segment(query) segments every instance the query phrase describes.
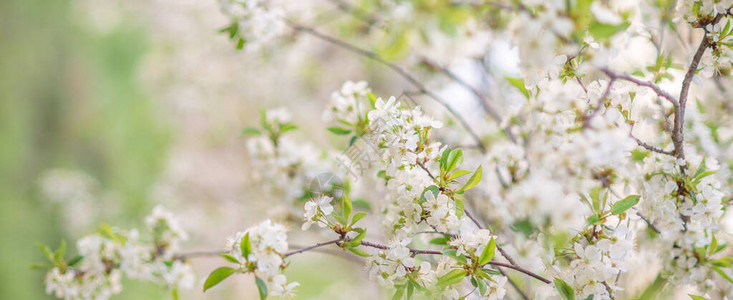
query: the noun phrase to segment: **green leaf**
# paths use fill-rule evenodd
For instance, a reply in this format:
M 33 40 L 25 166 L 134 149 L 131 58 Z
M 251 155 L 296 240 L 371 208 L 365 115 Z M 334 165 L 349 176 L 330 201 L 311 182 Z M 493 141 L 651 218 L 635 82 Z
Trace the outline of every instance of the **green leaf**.
M 35 263 L 28 265 L 28 268 L 34 270 L 49 270 L 54 267 L 53 266 L 45 263 Z
M 246 44 L 246 40 L 241 38 L 240 39 L 239 38 L 236 46 L 236 49 L 240 50 L 243 49 L 245 44 Z
M 371 204 L 365 200 L 363 199 L 355 199 L 351 201 L 355 208 L 361 208 L 366 210 L 371 211 Z
M 298 128 L 296 125 L 292 124 L 281 124 L 279 132 L 282 133 L 286 133 L 286 132 L 294 130 Z
M 556 288 L 559 292 L 561 296 L 564 300 L 575 300 L 575 296 L 573 288 L 568 284 L 562 280 L 558 278 L 555 278 L 554 281 Z
M 351 133 L 351 130 L 337 127 L 328 127 L 327 130 L 337 135 L 347 135 Z
M 667 281 L 664 277 L 661 276 L 661 274 L 658 274 L 654 281 L 643 291 L 642 295 L 637 298 L 640 300 L 649 300 L 654 298 L 664 287 Z
M 356 212 L 353 217 L 349 226 L 352 226 L 362 219 L 366 217 L 368 214 L 364 212 Z
M 693 300 L 708 300 L 708 299 L 702 296 L 692 295 L 693 294 L 688 294 L 691 298 Z
M 612 209 L 611 211 L 613 215 L 617 215 L 622 213 L 624 212 L 635 205 L 639 202 L 640 196 L 636 195 L 632 195 L 625 198 L 624 199 L 613 204 Z
M 464 185 L 460 188 L 459 193 L 465 192 L 465 191 L 469 190 L 477 185 L 480 181 L 482 177 L 482 166 L 480 165 L 473 174 Z
M 363 257 L 367 257 L 371 256 L 370 254 L 363 250 L 358 248 L 349 248 L 348 250 L 353 253 L 359 256 Z
M 394 295 L 393 295 L 391 299 L 394 300 L 398 300 L 402 299 L 403 296 L 405 291 L 405 287 L 406 286 L 402 285 L 398 287 L 397 288 Z
M 252 127 L 251 127 L 243 130 L 243 131 L 239 134 L 243 136 L 248 135 L 261 135 L 261 131 L 259 129 Z
M 631 151 L 631 157 L 633 161 L 639 162 L 643 162 L 643 161 L 650 153 L 651 152 L 639 149 L 636 149 Z
M 344 193 L 342 197 L 343 203 L 343 214 L 344 218 L 348 220 L 351 215 L 352 210 L 353 206 L 351 201 L 347 195 L 345 194 Z
M 600 221 L 600 217 L 596 214 L 594 214 L 589 217 L 588 216 L 587 223 L 590 225 L 599 225 L 603 222 Z
M 466 275 L 468 271 L 461 269 L 455 269 L 440 277 L 437 282 L 437 286 L 447 286 L 461 282 Z
M 366 233 L 366 229 L 361 228 L 357 228 L 354 230 L 360 233 L 352 239 L 349 243 L 355 247 L 359 246 L 361 242 L 364 238 Z
M 54 255 L 52 251 L 48 246 L 38 243 L 37 245 L 44 255 L 49 261 L 55 265 L 56 264 Z
M 220 267 L 211 272 L 205 282 L 203 292 L 213 287 L 234 273 L 236 270 L 232 268 L 228 267 Z
M 241 262 L 238 259 L 231 255 L 227 253 L 220 253 L 219 255 L 224 259 L 230 262 L 238 264 Z
M 472 172 L 468 170 L 464 170 L 458 169 L 460 170 L 455 170 L 448 179 L 448 181 L 452 181 L 450 180 L 456 179 L 471 173 Z
M 258 288 L 259 295 L 261 300 L 265 300 L 267 298 L 268 292 L 267 287 L 264 281 L 258 277 L 256 275 L 255 277 L 255 281 Z
M 627 22 L 617 25 L 604 24 L 596 22 L 593 22 L 589 27 L 589 32 L 596 40 L 601 41 L 605 40 L 622 31 L 629 27 L 629 23 Z
M 429 241 L 430 244 L 439 245 L 446 245 L 450 240 L 450 238 L 446 236 L 444 236 L 440 237 L 434 238 Z
M 179 296 L 178 289 L 174 288 L 172 289 L 171 290 L 171 296 L 173 300 L 179 300 Z
M 455 209 L 456 215 L 459 219 L 463 217 L 465 206 L 463 200 L 456 198 L 454 201 L 455 205 Z
M 421 195 L 421 202 L 426 200 L 425 196 L 424 196 L 427 191 L 430 191 L 433 195 L 433 196 L 437 197 L 440 192 L 439 188 L 437 186 L 433 185 L 426 187 L 423 191 Z
M 448 158 L 448 157 L 452 151 L 452 149 L 448 146 L 446 146 L 446 147 L 442 154 L 440 162 L 441 175 L 445 173 L 446 173 L 446 169 Z
M 593 210 L 596 214 L 600 213 L 600 196 L 601 188 L 599 187 L 594 187 L 590 190 L 589 194 L 591 198 L 592 202 Z
M 457 255 L 457 251 L 454 249 L 447 249 L 442 251 L 443 254 L 452 258 L 462 264 L 467 264 L 467 260 L 465 256 L 461 255 Z
M 377 99 L 375 95 L 370 92 L 368 92 L 367 95 L 367 97 L 369 101 L 372 108 L 376 108 L 375 106 Z
M 240 248 L 242 255 L 244 259 L 248 259 L 249 254 L 253 253 L 252 252 L 252 247 L 251 242 L 249 237 L 249 233 L 246 233 L 242 238 L 240 242 Z
M 525 98 L 529 99 L 530 95 L 529 91 L 526 88 L 523 80 L 519 78 L 514 78 L 506 76 L 504 78 L 514 87 L 520 91 L 525 97 Z
M 479 258 L 479 263 L 480 265 L 484 265 L 490 262 L 494 257 L 496 248 L 495 239 L 492 237 L 489 243 L 484 249 L 482 252 L 481 256 Z
M 60 245 L 54 252 L 54 260 L 57 264 L 61 264 L 62 260 L 63 261 L 66 251 L 66 244 L 65 240 L 62 239 Z
M 85 256 L 78 255 L 67 262 L 67 266 L 72 267 L 74 266 L 81 261 L 84 257 Z
M 715 251 L 718 247 L 718 243 L 717 239 L 713 233 L 711 243 L 708 247 L 708 256 L 709 256 L 715 253 Z
M 721 269 L 715 266 L 714 266 L 711 268 L 729 282 L 732 283 L 733 283 L 733 278 L 732 278 L 726 273 Z
M 463 152 L 461 148 L 454 150 L 449 153 L 446 163 L 445 172 L 451 172 L 462 164 L 464 160 Z

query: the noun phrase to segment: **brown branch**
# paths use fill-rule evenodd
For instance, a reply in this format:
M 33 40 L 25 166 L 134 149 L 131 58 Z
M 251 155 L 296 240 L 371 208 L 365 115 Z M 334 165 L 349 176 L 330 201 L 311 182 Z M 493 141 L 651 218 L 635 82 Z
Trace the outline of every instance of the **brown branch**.
M 529 276 L 539 280 L 547 284 L 551 284 L 551 281 L 537 274 L 523 268 L 509 264 L 498 262 L 492 261 L 484 265 L 492 265 L 492 266 L 508 268 L 525 274 Z M 438 251 L 428 250 L 423 250 L 407 248 L 414 254 L 439 255 L 443 255 L 443 253 Z M 362 241 L 361 245 L 378 249 L 385 250 L 391 249 L 388 246 L 380 244 L 370 242 L 366 241 Z
M 634 136 L 630 133 L 630 137 L 635 140 L 638 145 L 644 148 L 653 152 L 673 156 L 675 156 L 673 151 L 666 151 L 658 147 L 653 146 L 642 141 Z
M 647 87 L 653 90 L 657 95 L 662 97 L 669 101 L 675 108 L 676 111 L 679 106 L 679 103 L 675 97 L 668 93 L 652 82 L 640 80 L 628 75 L 624 74 L 619 74 L 614 72 L 607 68 L 601 68 L 601 71 L 612 79 L 618 79 L 627 81 L 635 84 L 641 86 Z
M 603 107 L 603 104 L 605 100 L 608 96 L 612 87 L 612 86 L 616 79 L 617 78 L 611 77 L 611 80 L 609 81 L 607 86 L 604 92 L 597 101 L 596 107 L 594 109 L 590 115 L 585 118 L 584 126 L 588 126 L 589 122 L 600 112 L 601 107 Z M 578 80 L 580 80 L 579 77 Z
M 446 109 L 450 114 L 454 116 L 461 125 L 478 144 L 482 153 L 486 153 L 486 149 L 477 133 L 472 129 L 465 119 L 458 114 L 446 101 L 433 92 L 427 89 L 425 85 L 419 81 L 411 74 L 401 67 L 393 63 L 386 60 L 373 51 L 366 50 L 323 34 L 311 28 L 300 25 L 283 18 L 284 23 L 295 30 L 309 34 L 333 45 L 373 60 L 391 69 L 405 79 L 422 93 L 433 99 Z

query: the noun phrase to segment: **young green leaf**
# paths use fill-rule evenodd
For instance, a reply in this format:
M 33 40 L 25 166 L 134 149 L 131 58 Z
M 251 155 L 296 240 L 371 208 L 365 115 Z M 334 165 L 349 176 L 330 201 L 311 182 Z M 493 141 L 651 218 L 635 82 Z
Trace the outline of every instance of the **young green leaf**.
M 510 84 L 522 93 L 525 97 L 525 98 L 529 99 L 530 95 L 530 93 L 526 88 L 523 80 L 519 78 L 514 78 L 510 77 L 506 76 L 508 77 L 504 77 Z
M 265 300 L 267 298 L 268 292 L 267 287 L 264 281 L 258 277 L 256 275 L 255 277 L 255 281 L 258 288 L 259 295 L 261 300 Z
M 349 248 L 348 250 L 357 255 L 363 257 L 367 257 L 371 256 L 370 254 L 363 250 L 358 248 Z
M 249 254 L 253 253 L 252 252 L 252 247 L 251 242 L 249 237 L 249 233 L 246 233 L 242 238 L 240 241 L 240 248 L 242 255 L 245 259 L 248 259 Z
M 280 133 L 286 133 L 286 132 L 294 130 L 298 128 L 296 125 L 292 124 L 281 124 L 280 129 Z
M 464 160 L 463 152 L 461 148 L 454 150 L 449 153 L 446 163 L 445 172 L 451 172 L 462 164 Z
M 439 245 L 446 245 L 450 240 L 450 238 L 446 236 L 441 236 L 443 237 L 438 237 L 434 238 L 429 241 L 430 244 Z
M 349 226 L 352 226 L 362 219 L 366 217 L 368 214 L 364 212 L 356 212 L 352 218 L 351 222 Z
M 51 263 L 56 264 L 54 255 L 50 248 L 48 246 L 38 243 L 37 245 L 44 255 Z
M 241 133 L 242 136 L 249 135 L 261 135 L 261 131 L 259 129 L 252 127 L 244 129 Z
M 352 209 L 352 203 L 348 196 L 345 193 L 342 197 L 343 205 L 343 215 L 346 220 L 348 220 L 351 215 Z
M 238 264 L 240 263 L 238 259 L 231 255 L 227 253 L 220 253 L 220 255 L 221 257 L 229 262 Z
M 459 169 L 460 170 L 456 170 L 449 176 L 448 181 L 450 181 L 461 177 L 471 173 L 471 172 L 472 171 Z
M 65 240 L 61 240 L 60 246 L 54 251 L 54 260 L 57 264 L 61 264 L 62 260 L 63 261 L 66 251 L 66 244 Z
M 346 135 L 351 133 L 351 130 L 337 127 L 328 127 L 327 130 L 337 135 Z
M 575 300 L 575 294 L 573 288 L 568 284 L 564 281 L 558 278 L 555 278 L 554 281 L 556 288 L 559 292 L 561 296 L 564 300 Z
M 228 267 L 220 267 L 211 272 L 204 284 L 203 292 L 213 287 L 234 273 L 235 269 Z
M 473 174 L 464 185 L 460 188 L 459 193 L 462 193 L 476 186 L 480 181 L 482 177 L 482 166 L 479 166 Z
M 625 198 L 624 199 L 613 204 L 612 209 L 611 211 L 613 215 L 617 215 L 622 213 L 624 212 L 635 205 L 639 202 L 640 196 L 636 195 L 632 195 Z
M 85 256 L 78 255 L 67 262 L 67 266 L 72 267 L 79 263 L 84 257 Z
M 441 175 L 445 173 L 446 173 L 446 169 L 448 162 L 448 158 L 452 150 L 449 146 L 446 146 L 446 147 L 442 154 L 440 162 Z
M 467 271 L 463 269 L 455 269 L 442 276 L 438 279 L 437 284 L 439 286 L 447 286 L 461 282 L 466 275 Z
M 459 219 L 463 217 L 465 206 L 463 200 L 456 198 L 454 201 L 455 205 L 455 209 L 456 215 Z
M 693 300 L 708 300 L 708 299 L 702 296 L 692 295 L 693 294 L 688 294 L 691 298 Z
M 482 252 L 481 256 L 479 258 L 479 263 L 480 265 L 484 265 L 490 262 L 494 257 L 496 248 L 495 239 L 492 237 L 489 243 L 484 249 Z
M 366 233 L 366 229 L 360 228 L 355 228 L 354 230 L 360 233 L 352 239 L 349 243 L 350 244 L 356 247 L 357 246 L 359 246 L 361 242 L 364 238 Z

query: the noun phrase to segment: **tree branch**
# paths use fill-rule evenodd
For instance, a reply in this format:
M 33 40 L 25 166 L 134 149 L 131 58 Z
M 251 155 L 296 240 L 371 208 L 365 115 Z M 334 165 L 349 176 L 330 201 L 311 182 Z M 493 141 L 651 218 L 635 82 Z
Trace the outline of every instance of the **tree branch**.
M 337 243 L 344 240 L 344 238 L 341 238 L 333 240 L 327 242 L 319 243 L 316 244 L 312 246 L 306 247 L 302 249 L 293 251 L 286 253 L 282 256 L 287 257 L 288 257 L 292 255 L 299 254 L 313 249 L 324 246 Z
M 619 74 L 614 72 L 607 68 L 601 68 L 601 71 L 612 79 L 618 79 L 627 81 L 635 84 L 641 86 L 647 87 L 653 90 L 657 95 L 662 97 L 669 101 L 673 105 L 676 111 L 679 106 L 679 104 L 676 98 L 652 82 L 640 80 L 628 75 L 624 74 Z
M 384 59 L 376 53 L 368 50 L 366 50 L 323 34 L 311 28 L 300 25 L 283 18 L 284 23 L 295 30 L 309 34 L 322 40 L 346 50 L 368 58 L 380 63 L 391 69 L 405 79 L 422 93 L 433 99 L 446 109 L 450 114 L 454 116 L 461 125 L 477 143 L 482 153 L 486 153 L 486 149 L 477 133 L 472 129 L 465 119 L 458 114 L 446 101 L 433 92 L 427 89 L 425 85 L 419 81 L 411 74 L 401 67 Z

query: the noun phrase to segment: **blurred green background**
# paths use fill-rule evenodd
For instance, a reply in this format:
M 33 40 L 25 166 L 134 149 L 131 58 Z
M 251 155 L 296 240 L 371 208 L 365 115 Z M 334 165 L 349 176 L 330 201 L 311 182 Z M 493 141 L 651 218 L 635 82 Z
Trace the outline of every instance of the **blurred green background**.
M 47 299 L 43 284 L 44 272 L 29 269 L 27 265 L 44 259 L 37 247 L 38 242 L 56 247 L 65 234 L 60 214 L 43 202 L 37 190 L 39 175 L 48 168 L 64 168 L 81 170 L 98 179 L 101 188 L 116 191 L 121 201 L 118 215 L 130 216 L 130 220 L 108 220 L 117 224 L 133 222 L 146 214 L 149 208 L 145 200 L 151 185 L 162 167 L 169 139 L 168 129 L 156 116 L 156 107 L 134 80 L 137 63 L 146 49 L 146 35 L 132 23 L 103 35 L 93 34 L 74 24 L 71 2 L 65 1 L 3 0 L 0 5 L 0 225 L 1 245 L 0 250 L 0 299 Z M 154 295 L 160 291 L 151 289 L 146 295 Z M 124 298 L 135 298 L 134 294 L 125 293 Z

